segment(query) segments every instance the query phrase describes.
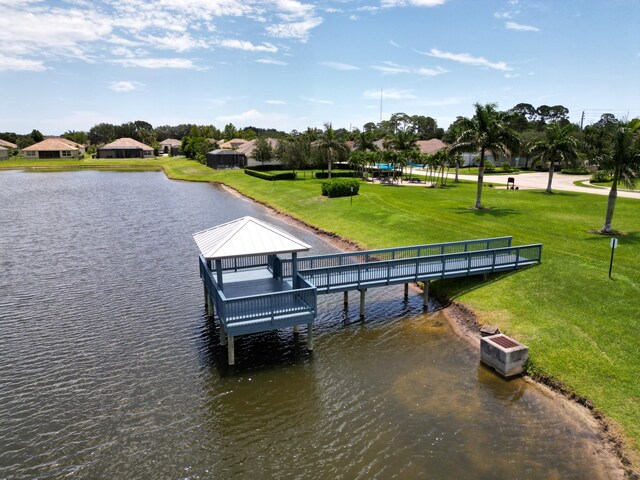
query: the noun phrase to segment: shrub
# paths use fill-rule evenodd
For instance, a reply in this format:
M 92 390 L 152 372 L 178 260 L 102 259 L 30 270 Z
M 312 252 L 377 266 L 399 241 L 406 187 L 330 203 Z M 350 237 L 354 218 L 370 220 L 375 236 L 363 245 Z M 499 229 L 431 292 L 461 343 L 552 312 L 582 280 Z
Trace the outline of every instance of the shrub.
M 332 172 L 332 178 L 353 178 L 355 173 L 351 172 Z M 328 177 L 328 172 L 315 172 L 315 177 L 319 179 L 327 179 Z
M 357 194 L 359 190 L 359 184 L 358 180 L 351 178 L 339 178 L 323 181 L 321 185 L 322 191 L 322 195 L 330 197 L 339 197 L 352 195 L 352 188 L 353 190 L 353 194 Z
M 491 172 L 495 170 L 495 166 L 493 162 L 489 160 L 486 160 L 485 163 L 485 169 L 487 172 Z
M 513 169 L 510 163 L 506 161 L 501 164 L 501 167 L 503 171 L 504 172 L 509 172 L 513 171 Z
M 572 174 L 576 175 L 581 174 L 586 174 L 591 173 L 586 168 L 580 167 L 572 167 L 570 168 L 565 168 L 561 170 L 562 175 L 563 174 Z
M 602 170 L 597 170 L 599 171 L 594 172 L 592 176 L 590 181 L 594 183 L 607 183 L 613 180 L 612 179 L 611 177 L 606 171 Z
M 245 168 L 244 172 L 249 175 L 258 178 L 266 180 L 296 180 L 296 174 L 293 172 L 286 172 L 274 174 L 269 173 L 262 171 L 258 171 L 254 169 Z

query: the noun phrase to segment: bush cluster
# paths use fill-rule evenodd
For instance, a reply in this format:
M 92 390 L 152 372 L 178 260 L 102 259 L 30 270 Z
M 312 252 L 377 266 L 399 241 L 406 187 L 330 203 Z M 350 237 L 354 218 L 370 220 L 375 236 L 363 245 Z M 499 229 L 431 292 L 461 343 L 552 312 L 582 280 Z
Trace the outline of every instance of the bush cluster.
M 329 180 L 323 181 L 321 185 L 323 196 L 334 197 L 352 196 L 352 187 L 354 196 L 359 192 L 359 184 L 358 180 L 351 178 L 333 178 Z
M 608 183 L 608 182 L 612 181 L 612 177 L 605 171 L 603 170 L 599 170 L 595 172 L 594 172 L 592 176 L 590 181 L 594 183 Z
M 488 160 L 485 160 L 485 171 L 490 172 L 494 171 L 495 169 L 495 165 L 492 161 Z
M 506 161 L 501 164 L 501 167 L 503 171 L 504 172 L 509 172 L 513 171 L 513 169 L 510 163 Z
M 565 168 L 561 170 L 562 175 L 563 174 L 572 174 L 576 175 L 581 174 L 586 174 L 591 173 L 586 168 L 580 167 L 572 167 L 570 168 Z
M 353 178 L 354 175 L 353 172 L 332 172 L 332 178 Z M 328 177 L 328 172 L 315 172 L 315 177 L 319 179 L 327 179 Z
M 286 172 L 273 174 L 262 171 L 258 171 L 254 169 L 245 168 L 244 173 L 261 179 L 268 180 L 296 180 L 296 174 L 293 172 Z

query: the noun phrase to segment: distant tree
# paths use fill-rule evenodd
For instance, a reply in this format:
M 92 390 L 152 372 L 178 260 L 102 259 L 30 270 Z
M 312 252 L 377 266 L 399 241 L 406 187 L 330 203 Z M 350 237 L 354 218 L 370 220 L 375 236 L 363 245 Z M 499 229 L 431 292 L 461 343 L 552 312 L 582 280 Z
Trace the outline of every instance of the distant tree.
M 94 126 L 89 130 L 88 134 L 89 140 L 92 145 L 96 145 L 105 144 L 110 142 L 118 138 L 115 125 L 106 123 L 101 123 Z
M 259 137 L 256 141 L 253 156 L 255 160 L 259 161 L 263 164 L 271 161 L 274 156 L 274 150 L 270 143 L 263 137 Z
M 341 153 L 346 154 L 348 150 L 344 142 L 340 141 L 337 137 L 331 123 L 324 123 L 325 130 L 317 141 L 317 148 L 323 155 L 326 158 L 328 167 L 328 178 L 331 178 L 331 170 L 334 157 Z
M 375 139 L 373 131 L 362 130 L 364 131 L 359 132 L 355 139 L 355 146 L 356 150 L 360 152 L 369 151 L 375 151 L 379 149 L 375 143 Z
M 27 147 L 36 143 L 33 139 L 31 135 L 21 135 L 16 138 L 16 143 L 18 147 L 18 149 L 23 149 Z
M 600 168 L 612 174 L 612 184 L 609 194 L 604 225 L 599 232 L 606 234 L 614 234 L 615 232 L 612 227 L 612 221 L 615 210 L 618 185 L 622 184 L 630 189 L 635 189 L 640 169 L 640 118 L 627 123 L 621 121 L 610 136 L 609 143 L 596 155 Z
M 285 140 L 280 141 L 276 150 L 276 155 L 278 159 L 285 168 L 295 171 L 306 167 L 311 156 L 311 144 L 304 135 L 297 135 Z
M 417 137 L 412 126 L 405 129 L 398 129 L 395 133 L 388 135 L 385 139 L 384 144 L 386 148 L 398 151 L 402 151 L 417 150 Z
M 546 126 L 545 131 L 545 136 L 541 139 L 534 141 L 530 147 L 531 159 L 538 159 L 544 163 L 549 162 L 549 171 L 548 184 L 546 190 L 547 193 L 552 193 L 552 183 L 555 165 L 556 161 L 562 165 L 572 164 L 578 157 L 578 146 L 574 131 L 575 127 L 570 124 L 562 126 L 557 121 Z
M 89 142 L 89 140 L 87 132 L 81 131 L 67 131 L 60 136 L 72 141 L 78 144 L 84 145 Z
M 30 136 L 34 142 L 35 144 L 44 140 L 44 137 L 42 133 L 38 130 L 34 129 L 31 133 Z
M 238 133 L 236 128 L 232 123 L 228 123 L 224 128 L 223 132 L 224 138 L 227 141 L 237 137 L 237 133 Z
M 475 209 L 483 209 L 481 201 L 485 164 L 485 151 L 490 152 L 496 160 L 502 155 L 506 154 L 508 149 L 514 149 L 519 147 L 520 141 L 516 133 L 504 124 L 503 117 L 496 109 L 496 104 L 490 104 L 482 105 L 476 102 L 474 118 L 466 122 L 459 122 L 464 124 L 464 130 L 451 148 L 452 152 L 456 154 L 463 152 L 479 153 L 479 160 L 478 179 Z

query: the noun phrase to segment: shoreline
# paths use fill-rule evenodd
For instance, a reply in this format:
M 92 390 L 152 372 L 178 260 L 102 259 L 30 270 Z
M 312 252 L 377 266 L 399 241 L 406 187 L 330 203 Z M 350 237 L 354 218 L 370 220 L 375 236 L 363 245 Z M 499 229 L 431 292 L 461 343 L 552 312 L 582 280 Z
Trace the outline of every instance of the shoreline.
M 592 429 L 597 432 L 600 438 L 595 449 L 607 458 L 612 468 L 617 470 L 621 473 L 613 477 L 640 480 L 640 471 L 634 469 L 632 465 L 640 460 L 634 458 L 632 453 L 625 448 L 623 437 L 618 432 L 617 426 L 601 412 L 595 408 L 589 399 L 578 395 L 565 385 L 542 372 L 534 376 L 526 374 L 520 378 L 537 388 L 540 393 L 560 402 L 576 416 L 589 423 Z M 457 337 L 471 348 L 480 352 L 480 324 L 474 311 L 468 305 L 449 299 L 438 299 L 443 301 L 440 311 Z M 353 251 L 362 250 L 363 246 L 349 239 L 310 224 L 290 214 L 281 211 L 263 201 L 257 200 L 222 182 L 211 182 L 230 194 L 263 206 L 277 218 L 287 223 L 318 235 L 341 251 Z M 423 292 L 420 287 L 413 283 L 409 286 L 416 292 Z

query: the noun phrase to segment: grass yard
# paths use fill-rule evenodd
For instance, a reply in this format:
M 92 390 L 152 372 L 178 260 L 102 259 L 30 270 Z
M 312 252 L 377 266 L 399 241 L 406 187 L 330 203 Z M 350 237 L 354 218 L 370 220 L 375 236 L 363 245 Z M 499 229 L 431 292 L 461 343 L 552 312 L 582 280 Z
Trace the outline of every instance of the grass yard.
M 454 184 L 452 177 L 446 189 L 435 189 L 424 186 L 386 186 L 363 183 L 351 206 L 349 197 L 330 199 L 320 196 L 320 180 L 266 181 L 249 176 L 238 170 L 215 171 L 184 158 L 137 161 L 108 161 L 121 167 L 128 164 L 161 167 L 171 179 L 222 182 L 255 199 L 318 227 L 352 239 L 367 249 L 508 235 L 514 236 L 514 245 L 543 242 L 542 264 L 519 272 L 491 277 L 485 282 L 480 279 L 461 279 L 433 282 L 432 290 L 470 305 L 481 321 L 496 326 L 529 346 L 533 369 L 542 371 L 563 382 L 577 393 L 590 399 L 595 406 L 620 425 L 637 460 L 640 447 L 640 301 L 640 200 L 618 198 L 613 227 L 625 233 L 616 252 L 612 281 L 608 277 L 610 250 L 608 237 L 589 234 L 587 230 L 600 228 L 604 221 L 607 197 L 569 192 L 549 194 L 533 190 L 483 189 L 483 202 L 491 210 L 477 211 L 468 208 L 475 200 L 476 184 L 471 182 Z M 104 166 L 105 160 L 86 160 L 70 166 L 81 167 Z M 0 164 L 9 167 L 12 161 Z

